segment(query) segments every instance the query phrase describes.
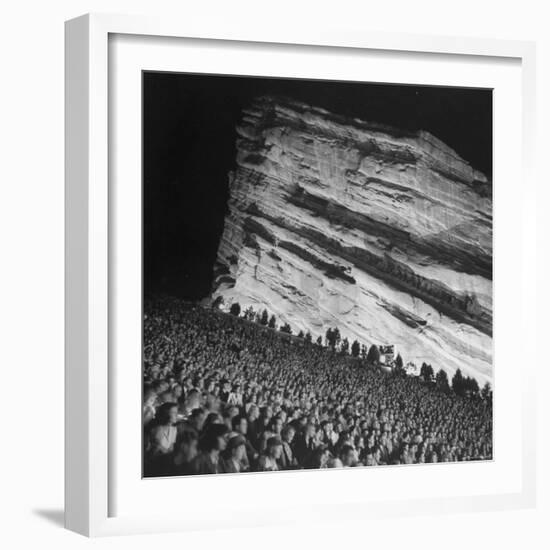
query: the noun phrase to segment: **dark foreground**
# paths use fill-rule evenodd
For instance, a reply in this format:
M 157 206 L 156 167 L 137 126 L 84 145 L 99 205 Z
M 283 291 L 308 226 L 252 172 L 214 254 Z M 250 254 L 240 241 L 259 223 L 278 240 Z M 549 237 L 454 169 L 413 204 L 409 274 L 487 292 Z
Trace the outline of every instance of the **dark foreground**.
M 143 405 L 144 449 L 144 476 L 155 476 L 270 471 L 309 468 L 345 467 L 485 460 L 492 459 L 492 401 L 465 398 L 443 392 L 414 378 L 389 374 L 326 348 L 215 310 L 193 307 L 176 300 L 164 298 L 146 302 L 144 325 L 144 401 Z

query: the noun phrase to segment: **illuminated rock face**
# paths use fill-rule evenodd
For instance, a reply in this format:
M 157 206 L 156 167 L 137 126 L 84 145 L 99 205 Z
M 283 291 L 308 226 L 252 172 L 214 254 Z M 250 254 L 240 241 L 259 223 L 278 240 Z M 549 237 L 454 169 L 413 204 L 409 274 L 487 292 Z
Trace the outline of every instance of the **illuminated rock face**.
M 485 176 L 474 169 L 437 138 L 426 132 L 413 133 L 343 118 L 323 110 L 286 99 L 262 97 L 245 110 L 238 130 L 237 168 L 230 176 L 229 208 L 218 252 L 213 297 L 222 296 L 225 309 L 233 302 L 274 313 L 279 323 L 288 322 L 294 331 L 310 331 L 314 337 L 325 334 L 326 328 L 337 326 L 344 337 L 364 343 L 394 344 L 406 362 L 427 362 L 452 374 L 457 367 L 482 383 L 492 378 L 492 189 Z

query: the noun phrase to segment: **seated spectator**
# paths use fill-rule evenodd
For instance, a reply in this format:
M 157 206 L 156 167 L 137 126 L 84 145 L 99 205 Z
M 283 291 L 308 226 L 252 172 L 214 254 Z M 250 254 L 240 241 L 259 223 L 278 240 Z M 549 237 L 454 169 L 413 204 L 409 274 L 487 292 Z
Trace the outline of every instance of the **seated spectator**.
M 225 472 L 224 463 L 220 453 L 224 451 L 226 447 L 226 441 L 225 437 L 228 431 L 225 425 L 221 424 L 212 424 L 200 439 L 200 452 L 193 460 L 191 464 L 191 471 L 196 474 L 215 474 Z
M 278 461 L 280 460 L 282 452 L 282 440 L 277 436 L 271 436 L 267 441 L 266 450 L 265 454 L 261 455 L 258 462 L 258 471 L 275 471 L 279 470 Z
M 229 439 L 226 452 L 227 456 L 224 462 L 224 471 L 227 473 L 237 473 L 249 470 L 248 469 L 248 463 L 246 455 L 246 439 L 241 435 L 235 435 Z
M 188 430 L 187 431 L 183 431 L 176 441 L 174 461 L 174 475 L 187 475 L 192 473 L 192 463 L 198 452 L 197 448 L 198 442 L 197 432 Z

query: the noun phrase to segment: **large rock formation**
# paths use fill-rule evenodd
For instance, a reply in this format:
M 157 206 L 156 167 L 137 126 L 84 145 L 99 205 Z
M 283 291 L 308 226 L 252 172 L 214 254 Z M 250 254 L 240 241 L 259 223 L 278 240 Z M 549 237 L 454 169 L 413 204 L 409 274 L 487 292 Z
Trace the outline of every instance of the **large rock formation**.
M 213 297 L 223 296 L 225 307 L 237 300 L 243 308 L 266 309 L 295 330 L 310 331 L 315 336 L 324 335 L 327 328 L 337 326 L 344 337 L 368 344 L 394 344 L 405 360 L 420 364 L 425 361 L 452 374 L 457 367 L 480 382 L 492 379 L 492 205 L 490 181 L 434 136 L 422 131 L 413 133 L 341 116 L 288 99 L 261 97 L 245 110 L 238 130 L 236 171 L 230 175 L 230 197 L 224 230 L 219 246 Z

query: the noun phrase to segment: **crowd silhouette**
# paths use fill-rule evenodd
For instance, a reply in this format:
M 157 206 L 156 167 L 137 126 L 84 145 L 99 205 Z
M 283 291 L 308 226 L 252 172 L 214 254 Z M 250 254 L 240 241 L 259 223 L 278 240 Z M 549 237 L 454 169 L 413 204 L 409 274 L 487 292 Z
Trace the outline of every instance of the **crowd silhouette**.
M 144 476 L 162 476 L 247 472 L 485 460 L 492 459 L 492 400 L 466 397 L 443 391 L 417 377 L 393 375 L 355 358 L 319 344 L 218 310 L 189 304 L 173 298 L 157 298 L 145 302 L 143 365 L 144 386 L 143 407 Z

